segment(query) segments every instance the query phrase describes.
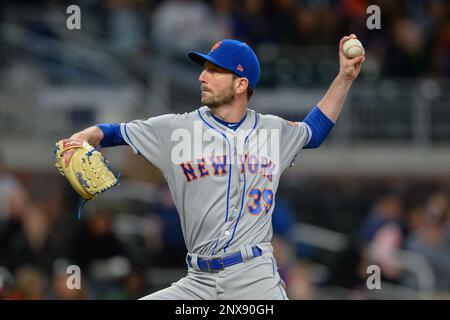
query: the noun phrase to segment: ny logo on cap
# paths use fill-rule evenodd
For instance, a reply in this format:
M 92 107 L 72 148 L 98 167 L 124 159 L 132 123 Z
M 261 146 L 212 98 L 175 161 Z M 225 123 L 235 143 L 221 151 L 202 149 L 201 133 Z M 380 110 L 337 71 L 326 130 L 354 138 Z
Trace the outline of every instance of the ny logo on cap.
M 210 51 L 210 53 L 217 49 L 218 48 L 219 48 L 222 43 L 222 41 L 218 41 L 218 42 L 214 44 Z

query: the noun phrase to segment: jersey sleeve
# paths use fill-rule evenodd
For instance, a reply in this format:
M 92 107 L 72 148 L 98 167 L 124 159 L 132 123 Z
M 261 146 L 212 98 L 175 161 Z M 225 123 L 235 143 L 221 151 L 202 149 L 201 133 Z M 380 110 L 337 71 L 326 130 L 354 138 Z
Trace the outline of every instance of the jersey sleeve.
M 170 153 L 168 149 L 170 148 L 170 140 L 172 129 L 172 119 L 173 115 L 164 115 L 142 120 L 136 120 L 126 123 L 121 123 L 121 132 L 124 139 L 133 150 L 134 154 L 140 154 L 147 160 L 164 172 L 167 168 L 170 161 Z
M 281 161 L 283 168 L 293 166 L 296 157 L 300 150 L 310 141 L 311 137 L 311 130 L 308 125 L 304 122 L 294 122 L 285 120 L 280 118 L 281 122 L 280 152 L 281 157 Z

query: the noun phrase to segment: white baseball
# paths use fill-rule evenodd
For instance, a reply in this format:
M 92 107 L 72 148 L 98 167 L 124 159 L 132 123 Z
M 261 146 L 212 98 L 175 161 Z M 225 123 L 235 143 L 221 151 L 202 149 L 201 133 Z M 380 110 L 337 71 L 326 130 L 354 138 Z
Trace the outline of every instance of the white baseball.
M 363 54 L 364 50 L 362 44 L 358 39 L 352 38 L 344 42 L 343 49 L 345 55 L 349 58 L 354 58 L 362 54 Z

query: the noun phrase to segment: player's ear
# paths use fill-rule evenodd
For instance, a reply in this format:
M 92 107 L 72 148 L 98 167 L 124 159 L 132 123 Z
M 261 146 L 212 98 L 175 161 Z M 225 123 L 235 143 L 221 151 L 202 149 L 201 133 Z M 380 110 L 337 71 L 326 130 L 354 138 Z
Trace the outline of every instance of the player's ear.
M 237 84 L 235 88 L 236 89 L 236 93 L 241 94 L 241 93 L 245 93 L 249 85 L 248 79 L 244 77 L 240 77 L 242 78 L 237 78 Z

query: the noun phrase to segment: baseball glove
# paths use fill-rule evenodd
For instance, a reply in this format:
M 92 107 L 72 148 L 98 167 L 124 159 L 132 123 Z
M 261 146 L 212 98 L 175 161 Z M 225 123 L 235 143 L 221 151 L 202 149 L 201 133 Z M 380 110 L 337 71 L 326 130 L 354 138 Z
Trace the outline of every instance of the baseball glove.
M 97 149 L 84 141 L 67 139 L 63 139 L 58 142 L 54 150 L 56 158 L 55 166 L 62 175 L 66 177 L 70 184 L 80 196 L 84 199 L 79 211 L 79 218 L 84 202 L 92 199 L 109 189 L 119 184 L 119 176 L 116 177 L 111 170 L 109 163 Z M 75 150 L 67 166 L 63 154 L 71 149 Z

